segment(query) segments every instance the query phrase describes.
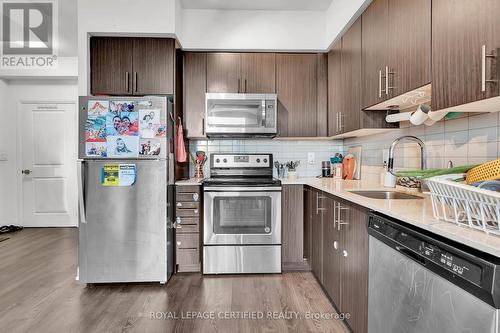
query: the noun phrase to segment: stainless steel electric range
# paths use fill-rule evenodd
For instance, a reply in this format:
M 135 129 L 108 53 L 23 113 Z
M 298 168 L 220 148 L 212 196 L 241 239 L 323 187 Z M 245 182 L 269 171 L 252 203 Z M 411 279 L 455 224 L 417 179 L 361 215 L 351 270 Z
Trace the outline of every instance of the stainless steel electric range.
M 203 274 L 266 273 L 281 273 L 281 182 L 273 177 L 273 154 L 217 154 L 210 155 L 210 170 L 211 178 L 204 181 L 204 223 Z

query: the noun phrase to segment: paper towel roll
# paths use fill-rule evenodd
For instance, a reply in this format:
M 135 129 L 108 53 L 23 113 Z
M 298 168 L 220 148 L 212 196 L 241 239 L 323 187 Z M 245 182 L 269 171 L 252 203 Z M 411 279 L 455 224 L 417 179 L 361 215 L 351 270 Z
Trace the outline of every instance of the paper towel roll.
M 404 121 L 409 121 L 411 116 L 413 112 L 405 112 L 403 113 L 399 113 L 391 114 L 386 116 L 386 121 L 389 123 L 394 123 Z

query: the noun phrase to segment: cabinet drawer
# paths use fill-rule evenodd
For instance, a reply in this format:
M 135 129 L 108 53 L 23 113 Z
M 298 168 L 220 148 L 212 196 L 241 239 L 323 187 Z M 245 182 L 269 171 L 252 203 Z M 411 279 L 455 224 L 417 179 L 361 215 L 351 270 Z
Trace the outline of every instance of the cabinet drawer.
M 194 209 L 182 208 L 176 207 L 176 216 L 179 217 L 198 217 L 199 215 L 199 209 Z
M 176 263 L 178 266 L 177 272 L 194 272 L 200 270 L 200 256 L 199 249 L 181 249 L 176 252 Z
M 199 231 L 199 224 L 178 224 L 176 227 L 176 232 L 177 234 L 184 233 L 198 233 Z
M 184 249 L 199 249 L 199 233 L 193 233 L 189 234 L 180 234 L 176 235 L 176 246 L 177 250 Z
M 180 216 L 176 217 L 176 221 L 177 225 L 190 225 L 199 224 L 199 218 L 195 217 L 178 217 Z
M 176 201 L 179 202 L 199 202 L 200 200 L 200 196 L 198 192 L 193 192 L 195 193 L 189 192 L 183 192 L 179 193 L 179 191 L 176 195 Z
M 191 186 L 192 185 L 188 185 L 184 186 L 176 186 L 176 193 L 177 195 L 181 193 L 200 193 L 200 186 L 195 185 Z
M 197 202 L 183 202 L 177 201 L 176 203 L 176 207 L 178 208 L 182 208 L 197 209 L 199 208 L 199 203 Z

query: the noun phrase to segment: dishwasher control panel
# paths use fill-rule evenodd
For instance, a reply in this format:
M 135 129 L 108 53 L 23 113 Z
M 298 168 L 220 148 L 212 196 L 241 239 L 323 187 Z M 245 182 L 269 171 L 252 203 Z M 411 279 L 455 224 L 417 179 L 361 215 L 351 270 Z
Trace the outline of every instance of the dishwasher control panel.
M 369 233 L 394 248 L 394 249 L 419 262 L 430 269 L 432 265 L 434 270 L 441 271 L 441 275 L 449 275 L 453 280 L 455 276 L 482 289 L 492 290 L 491 286 L 499 283 L 494 281 L 495 277 L 494 271 L 498 268 L 498 263 L 492 263 L 466 253 L 463 249 L 456 248 L 443 242 L 443 240 L 432 237 L 428 233 L 408 227 L 403 222 L 399 223 L 377 215 L 371 215 L 369 222 Z

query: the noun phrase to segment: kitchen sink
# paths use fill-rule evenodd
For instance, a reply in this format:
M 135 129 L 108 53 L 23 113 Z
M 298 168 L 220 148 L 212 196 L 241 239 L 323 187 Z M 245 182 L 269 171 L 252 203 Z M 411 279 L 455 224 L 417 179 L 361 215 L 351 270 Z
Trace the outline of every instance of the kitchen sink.
M 401 192 L 391 191 L 351 191 L 349 192 L 355 194 L 374 199 L 423 199 L 422 197 L 405 193 Z

